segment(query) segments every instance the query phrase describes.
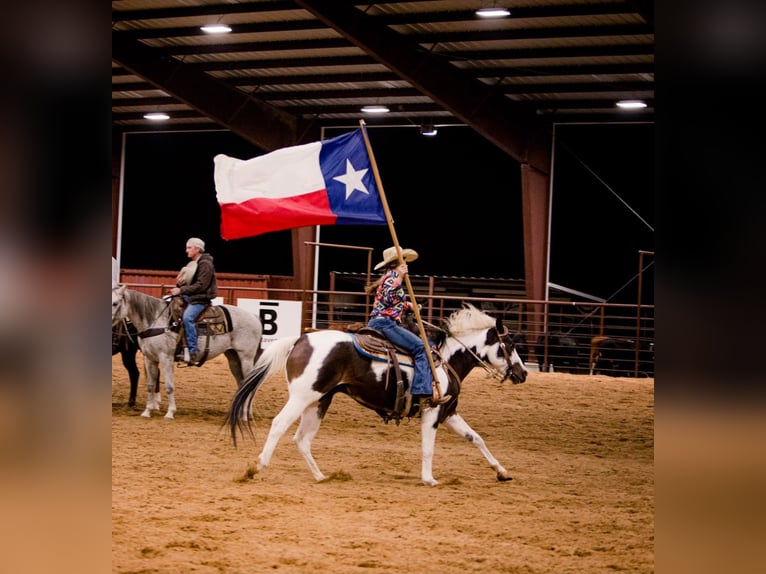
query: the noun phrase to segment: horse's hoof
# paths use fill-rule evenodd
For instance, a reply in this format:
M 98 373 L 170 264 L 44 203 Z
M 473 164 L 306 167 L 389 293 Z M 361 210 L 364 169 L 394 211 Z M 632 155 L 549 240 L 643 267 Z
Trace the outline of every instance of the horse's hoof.
M 174 413 L 170 412 L 169 412 L 163 417 L 166 419 L 174 419 Z
M 151 416 L 151 413 L 149 409 L 146 409 L 141 415 L 141 417 L 148 418 L 152 417 Z
M 435 480 L 435 479 L 432 479 L 428 480 L 424 480 L 422 481 L 424 485 L 429 486 L 434 486 L 438 485 L 438 481 Z
M 511 475 L 498 473 L 497 476 L 497 480 L 502 482 L 511 481 L 513 477 L 509 476 Z

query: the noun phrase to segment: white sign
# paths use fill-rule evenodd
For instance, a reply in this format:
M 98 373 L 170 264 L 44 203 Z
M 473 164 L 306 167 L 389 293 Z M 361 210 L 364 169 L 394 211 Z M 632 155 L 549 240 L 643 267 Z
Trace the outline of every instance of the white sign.
M 298 301 L 279 301 L 242 298 L 237 298 L 237 306 L 244 308 L 260 317 L 263 328 L 261 347 L 265 348 L 269 343 L 277 339 L 288 336 L 297 336 L 301 334 L 301 323 L 302 303 Z

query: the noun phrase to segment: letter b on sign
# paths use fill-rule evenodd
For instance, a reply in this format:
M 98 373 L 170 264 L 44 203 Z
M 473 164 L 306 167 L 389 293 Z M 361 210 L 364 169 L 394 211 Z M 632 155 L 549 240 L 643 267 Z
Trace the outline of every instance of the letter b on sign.
M 264 348 L 275 339 L 290 336 L 300 335 L 301 329 L 301 322 L 302 304 L 297 301 L 280 301 L 238 298 L 237 305 L 250 311 L 259 317 L 263 328 L 263 337 L 260 347 Z
M 275 336 L 278 331 L 278 326 L 277 322 L 278 314 L 276 310 L 277 309 L 261 307 L 259 312 L 263 328 L 263 336 Z

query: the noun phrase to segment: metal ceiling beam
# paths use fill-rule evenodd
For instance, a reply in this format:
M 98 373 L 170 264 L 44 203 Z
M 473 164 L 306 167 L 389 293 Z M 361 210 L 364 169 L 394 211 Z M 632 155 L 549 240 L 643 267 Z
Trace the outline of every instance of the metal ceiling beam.
M 654 0 L 627 0 L 627 4 L 631 6 L 646 22 L 654 28 Z
M 297 4 L 306 9 L 364 51 L 377 59 L 463 121 L 518 161 L 527 162 L 542 173 L 550 173 L 549 158 L 544 158 L 534 153 L 528 139 L 543 136 L 547 139 L 549 126 L 534 114 L 522 111 L 508 98 L 441 59 L 424 52 L 387 27 L 377 24 L 373 18 L 354 8 L 316 0 L 295 0 Z
M 588 38 L 653 35 L 652 27 L 643 24 L 599 25 L 577 26 L 561 26 L 541 28 L 529 28 L 490 30 L 480 30 L 437 32 L 427 32 L 406 34 L 407 38 L 418 43 L 481 42 L 510 40 Z
M 257 2 L 223 3 L 209 5 L 137 10 L 112 10 L 112 22 L 144 20 L 154 20 L 208 16 L 220 16 L 228 14 L 260 13 L 290 11 L 296 11 L 295 2 L 288 0 L 274 0 Z M 547 6 L 529 6 L 512 8 L 512 16 L 517 19 L 542 18 L 556 18 L 578 16 L 595 16 L 629 14 L 638 12 L 649 22 L 644 15 L 650 8 L 653 16 L 652 0 L 629 0 L 625 2 L 609 2 L 593 4 L 578 4 Z M 392 25 L 478 21 L 474 10 L 451 10 L 449 11 L 437 11 L 409 12 L 393 14 L 371 12 L 371 16 L 384 25 Z M 334 4 L 349 7 L 362 4 L 356 0 L 332 0 Z M 370 4 L 374 7 L 388 2 Z M 421 4 L 421 0 L 412 0 Z M 408 3 L 400 1 L 396 4 Z
M 239 90 L 216 80 L 173 59 L 158 58 L 153 50 L 138 42 L 127 40 L 118 32 L 112 31 L 112 59 L 142 78 L 236 133 L 253 144 L 267 151 L 296 144 L 301 138 L 299 119 L 275 107 L 249 97 Z
M 645 56 L 654 57 L 654 46 L 649 43 L 640 44 L 632 43 L 632 44 L 562 47 L 528 48 L 480 50 L 450 50 L 443 47 L 439 50 L 430 52 L 434 57 L 438 56 L 446 59 L 455 61 L 468 60 L 480 61 L 482 60 L 549 59 L 606 57 L 625 56 Z
M 232 26 L 236 33 L 243 34 L 250 33 L 285 32 L 319 30 L 327 29 L 325 25 L 314 19 L 309 20 L 297 20 L 270 22 L 248 23 L 237 24 Z M 199 26 L 184 26 L 182 27 L 129 29 L 119 31 L 132 39 L 172 38 L 198 36 L 203 37 L 207 36 L 206 32 L 201 31 Z
M 419 43 L 428 43 L 538 39 L 576 38 L 591 37 L 653 35 L 653 27 L 645 23 L 634 23 L 630 24 L 607 24 L 603 25 L 563 26 L 511 29 L 434 32 L 403 33 L 410 39 Z M 306 20 L 272 21 L 267 22 L 247 23 L 232 25 L 233 33 L 240 34 L 250 34 L 272 32 L 286 32 L 323 30 L 327 28 L 325 24 L 316 19 Z M 199 26 L 181 26 L 177 27 L 126 29 L 117 30 L 134 40 L 145 39 L 192 37 L 205 37 Z M 376 22 L 382 19 L 376 16 Z
M 327 99 L 344 99 L 377 98 L 383 100 L 387 98 L 425 98 L 416 88 L 407 87 L 397 88 L 385 87 L 387 88 L 368 88 L 305 90 L 262 90 L 257 93 L 259 99 L 266 102 L 273 101 L 292 101 Z M 612 92 L 652 91 L 652 84 L 648 81 L 639 81 L 633 82 L 617 81 L 608 82 L 533 84 L 503 84 L 497 88 L 505 94 L 523 95 L 551 93 L 585 93 L 598 94 Z M 133 97 L 129 98 L 114 98 L 113 107 L 168 105 L 174 104 L 175 99 L 170 97 Z
M 498 79 L 527 77 L 544 78 L 548 81 L 557 76 L 583 76 L 591 81 L 593 75 L 606 76 L 611 75 L 623 78 L 629 75 L 653 76 L 655 66 L 651 63 L 640 64 L 610 64 L 551 66 L 536 66 L 477 68 L 466 69 L 464 72 L 476 78 Z M 347 73 L 341 72 L 330 74 L 305 74 L 270 76 L 255 76 L 227 78 L 227 82 L 235 86 L 259 86 L 259 78 L 266 84 L 276 86 L 284 84 L 356 83 L 389 81 L 402 81 L 394 72 L 354 72 Z M 156 90 L 156 86 L 146 82 L 113 82 L 112 93 L 127 92 L 136 92 Z M 113 77 L 134 75 L 130 72 L 121 68 L 112 72 Z M 196 63 L 184 64 L 198 70 L 207 70 L 209 65 Z M 216 63 L 211 63 L 210 68 L 217 69 Z M 231 70 L 240 70 L 237 66 Z M 612 82 L 615 80 L 605 80 L 605 82 Z M 648 83 L 653 79 L 647 79 Z
M 654 48 L 652 42 L 627 42 L 618 44 L 583 46 L 530 48 L 471 50 L 450 49 L 429 35 L 429 41 L 409 42 L 409 36 L 399 35 L 384 28 L 382 30 L 396 38 L 398 43 L 407 41 L 412 50 L 424 51 L 420 45 L 437 44 L 438 50 L 427 52 L 445 58 L 480 60 L 484 59 L 497 60 L 574 57 L 615 56 L 654 55 Z M 238 53 L 262 53 L 278 51 L 303 51 L 332 50 L 355 47 L 349 45 L 349 40 L 340 37 L 297 40 L 282 40 L 217 44 L 179 45 L 153 47 L 153 51 L 159 56 L 175 56 Z
M 217 54 L 243 52 L 255 52 L 305 50 L 313 51 L 327 49 L 350 48 L 348 41 L 340 37 L 335 38 L 323 38 L 300 40 L 280 40 L 256 42 L 192 45 L 160 46 L 153 46 L 152 50 L 156 57 L 182 55 Z
M 619 1 L 591 4 L 580 4 L 537 6 L 525 6 L 509 7 L 513 19 L 542 19 L 549 18 L 554 19 L 581 16 L 599 16 L 626 15 L 636 12 L 635 8 L 624 2 Z M 469 10 L 455 10 L 449 11 L 388 14 L 373 15 L 377 20 L 386 25 L 396 25 L 480 21 L 480 17 L 476 16 L 475 9 Z
M 296 10 L 295 4 L 290 0 L 275 0 L 267 1 L 236 3 L 224 3 L 212 5 L 192 6 L 177 8 L 168 8 L 133 10 L 112 10 L 112 22 L 131 21 L 153 19 L 153 20 L 179 18 L 185 18 L 201 16 L 215 16 L 229 14 L 237 14 L 255 12 L 266 12 Z

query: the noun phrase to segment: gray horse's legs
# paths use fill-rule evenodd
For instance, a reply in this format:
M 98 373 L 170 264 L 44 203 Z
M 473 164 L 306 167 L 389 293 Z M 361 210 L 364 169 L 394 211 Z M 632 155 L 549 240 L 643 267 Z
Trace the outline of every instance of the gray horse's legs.
M 147 418 L 151 417 L 151 411 L 159 409 L 161 398 L 159 390 L 156 390 L 159 379 L 159 365 L 153 362 L 144 355 L 144 363 L 147 381 L 147 399 L 145 409 L 141 415 L 142 417 Z
M 174 358 L 171 354 L 167 356 L 162 356 L 160 362 L 165 378 L 165 387 L 168 400 L 168 408 L 164 418 L 168 419 L 173 419 L 176 411 L 176 406 L 174 390 Z
M 316 463 L 311 452 L 311 444 L 321 424 L 322 420 L 319 416 L 318 404 L 314 404 L 305 409 L 301 415 L 301 421 L 293 438 L 298 450 L 305 460 L 314 476 L 315 480 L 320 481 L 326 479 L 325 475 L 321 472 Z
M 239 389 L 244 378 L 242 362 L 237 352 L 232 349 L 227 349 L 224 353 L 228 363 L 229 369 L 236 381 Z
M 490 465 L 496 472 L 497 479 L 500 481 L 508 481 L 513 479 L 508 472 L 497 460 L 490 452 L 481 436 L 470 427 L 460 415 L 455 414 L 444 420 L 444 425 L 473 444 L 479 449 Z

